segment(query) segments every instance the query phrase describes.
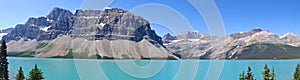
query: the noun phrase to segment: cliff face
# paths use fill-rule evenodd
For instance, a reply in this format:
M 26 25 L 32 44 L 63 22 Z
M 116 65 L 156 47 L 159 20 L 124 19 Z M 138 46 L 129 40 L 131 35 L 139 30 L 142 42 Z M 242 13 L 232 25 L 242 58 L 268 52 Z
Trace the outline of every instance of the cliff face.
M 22 38 L 29 39 L 36 39 L 40 33 L 42 33 L 41 29 L 40 31 L 38 27 L 21 24 L 18 24 L 11 32 L 4 36 L 3 36 L 2 40 L 3 39 L 7 41 L 14 40 L 18 40 Z
M 13 53 L 15 53 L 11 55 L 18 56 L 51 57 L 65 57 L 71 54 L 67 53 L 77 53 L 75 54 L 86 53 L 82 58 L 87 58 L 93 56 L 104 57 L 108 57 L 121 59 L 125 57 L 132 59 L 153 58 L 165 59 L 168 58 L 179 59 L 176 57 L 164 47 L 161 39 L 150 26 L 148 21 L 125 10 L 119 9 L 117 8 L 107 9 L 103 11 L 97 10 L 77 10 L 75 14 L 73 14 L 69 11 L 64 9 L 58 8 L 54 8 L 47 17 L 30 18 L 25 24 L 20 24 L 15 27 L 12 31 L 3 37 L 4 40 L 10 41 L 8 51 Z M 100 48 L 111 47 L 118 47 L 120 48 L 102 49 L 98 49 L 99 47 L 89 47 L 93 45 L 89 43 L 101 44 L 107 44 L 102 46 L 99 44 Z M 17 44 L 22 45 L 18 43 L 24 43 L 29 45 L 36 46 L 37 47 L 25 48 L 21 48 L 27 46 L 17 46 Z M 80 47 L 71 45 L 79 45 L 77 44 L 86 45 Z M 26 43 L 26 42 L 32 41 L 30 44 Z M 118 50 L 123 52 L 113 52 Z M 119 54 L 123 53 L 123 57 Z
M 100 40 L 105 39 L 112 40 L 121 39 L 133 41 L 138 42 L 142 40 L 143 39 L 148 39 L 162 45 L 162 42 L 160 37 L 152 30 L 151 29 L 148 21 L 139 16 L 136 16 L 127 11 L 115 8 L 111 9 L 107 9 L 103 11 L 91 10 L 77 10 L 75 14 L 76 18 L 76 21 L 73 26 L 72 36 L 77 37 L 88 37 L 95 40 Z

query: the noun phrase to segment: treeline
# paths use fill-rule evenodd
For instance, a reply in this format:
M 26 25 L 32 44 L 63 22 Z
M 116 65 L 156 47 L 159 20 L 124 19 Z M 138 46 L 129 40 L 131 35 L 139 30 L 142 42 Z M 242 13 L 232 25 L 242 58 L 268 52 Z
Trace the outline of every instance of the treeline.
M 276 80 L 275 75 L 274 67 L 273 66 L 271 71 L 266 63 L 265 65 L 264 67 L 264 71 L 261 72 L 263 77 L 263 79 L 261 80 Z M 239 73 L 239 80 L 256 80 L 254 77 L 254 75 L 251 70 L 251 68 L 252 67 L 248 66 L 248 69 L 246 73 L 245 74 L 244 69 L 240 75 Z M 300 64 L 296 64 L 298 65 L 296 66 L 293 78 L 293 80 L 300 80 Z
M 8 65 L 9 64 L 7 60 L 7 48 L 6 43 L 3 39 L 0 47 L 1 50 L 0 55 L 0 80 L 9 80 L 9 76 Z M 25 79 L 28 80 L 40 80 L 44 79 L 44 75 L 43 77 L 42 72 L 37 66 L 37 65 L 36 63 L 34 67 L 29 73 L 28 78 Z M 21 66 L 19 70 L 18 69 L 18 73 L 17 73 L 15 78 L 17 79 L 15 80 L 24 80 L 25 78 L 24 73 Z

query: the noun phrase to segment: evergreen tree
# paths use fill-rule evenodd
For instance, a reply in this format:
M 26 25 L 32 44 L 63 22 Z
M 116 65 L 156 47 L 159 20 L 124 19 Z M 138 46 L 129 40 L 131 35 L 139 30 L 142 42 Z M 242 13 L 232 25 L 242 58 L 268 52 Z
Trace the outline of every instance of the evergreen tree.
M 239 76 L 239 80 L 245 80 L 245 76 L 244 73 L 245 75 L 244 71 L 244 69 L 241 74 Z
M 274 67 L 272 67 L 272 71 L 270 75 L 270 80 L 275 80 L 275 74 Z
M 4 40 L 2 40 L 1 50 L 0 57 L 0 80 L 8 80 L 9 76 L 8 78 L 8 65 L 9 63 L 7 61 L 7 48 L 6 44 Z
M 23 67 L 20 67 L 17 74 L 16 75 L 16 80 L 24 80 L 25 79 L 24 74 L 22 68 Z
M 262 71 L 263 76 L 263 80 L 270 80 L 270 69 L 269 69 L 267 64 L 265 64 L 264 69 L 263 73 Z
M 254 80 L 254 77 L 253 79 L 254 75 L 251 71 L 251 67 L 249 66 L 248 65 L 248 70 L 246 76 L 245 75 L 245 80 Z
M 294 75 L 294 79 L 292 80 L 300 80 L 300 65 L 298 63 L 295 69 Z
M 29 75 L 27 79 L 28 80 L 40 80 L 44 79 L 43 75 L 42 74 L 43 72 L 39 69 L 38 68 L 36 63 L 34 67 L 29 73 Z

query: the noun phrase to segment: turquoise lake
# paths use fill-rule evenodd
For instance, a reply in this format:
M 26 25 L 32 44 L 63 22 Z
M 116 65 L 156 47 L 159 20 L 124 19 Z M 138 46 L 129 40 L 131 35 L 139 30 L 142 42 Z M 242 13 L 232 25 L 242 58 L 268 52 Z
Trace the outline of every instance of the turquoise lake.
M 27 77 L 29 71 L 33 68 L 34 64 L 37 64 L 40 69 L 42 70 L 46 80 L 101 80 L 105 79 L 114 80 L 138 80 L 143 77 L 146 80 L 188 80 L 192 79 L 199 80 L 216 80 L 214 79 L 223 80 L 238 80 L 239 75 L 243 70 L 247 70 L 247 66 L 251 66 L 255 79 L 260 80 L 262 77 L 261 72 L 263 71 L 263 67 L 265 63 L 269 65 L 270 68 L 274 67 L 277 80 L 292 80 L 293 74 L 296 66 L 300 61 L 300 60 L 107 60 L 85 59 L 68 59 L 46 58 L 29 58 L 9 57 L 9 69 L 10 79 L 14 80 L 15 75 L 20 66 L 22 66 L 24 72 Z M 137 66 L 142 68 L 131 67 L 133 65 L 129 63 L 132 62 Z M 125 66 L 120 69 L 120 65 Z M 126 71 L 130 69 L 132 71 Z M 146 73 L 148 72 L 154 72 L 152 73 Z

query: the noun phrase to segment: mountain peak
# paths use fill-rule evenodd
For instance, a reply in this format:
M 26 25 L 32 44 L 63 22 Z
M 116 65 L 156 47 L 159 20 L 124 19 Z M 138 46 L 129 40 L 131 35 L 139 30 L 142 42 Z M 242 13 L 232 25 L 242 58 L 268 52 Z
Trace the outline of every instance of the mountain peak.
M 163 36 L 173 36 L 169 33 L 168 33 Z
M 254 29 L 253 29 L 249 32 L 259 32 L 264 31 L 260 28 L 256 28 Z
M 47 16 L 48 19 L 56 21 L 60 19 L 61 19 L 72 16 L 73 15 L 69 10 L 57 7 L 53 8 L 49 14 Z
M 52 11 L 56 11 L 61 10 L 59 11 L 65 10 L 66 10 L 66 9 L 58 7 L 54 7 L 52 10 Z
M 176 36 L 173 36 L 169 33 L 167 33 L 167 34 L 163 36 L 162 41 L 163 39 L 163 43 L 169 43 L 173 40 L 176 40 L 177 39 Z
M 240 32 L 229 35 L 235 39 L 242 38 L 246 37 L 254 35 L 252 34 L 260 33 L 261 35 L 269 33 L 269 31 L 263 30 L 260 28 L 255 28 L 247 32 Z
M 279 37 L 282 38 L 280 39 L 285 38 L 292 37 L 296 37 L 298 35 L 295 35 L 295 34 L 291 32 L 287 32 L 287 33 Z
M 291 32 L 287 32 L 286 35 L 293 35 L 295 34 Z

